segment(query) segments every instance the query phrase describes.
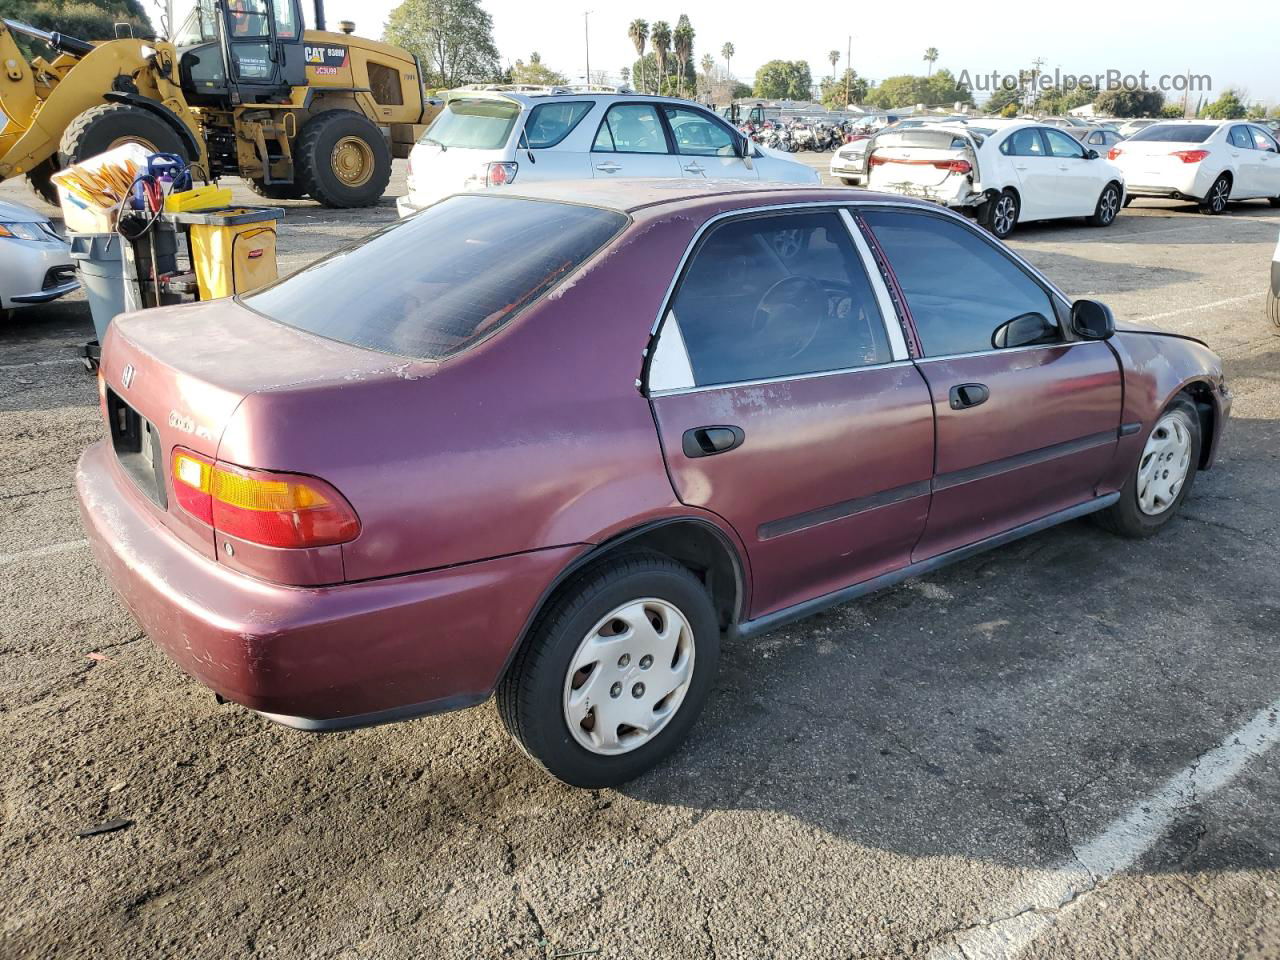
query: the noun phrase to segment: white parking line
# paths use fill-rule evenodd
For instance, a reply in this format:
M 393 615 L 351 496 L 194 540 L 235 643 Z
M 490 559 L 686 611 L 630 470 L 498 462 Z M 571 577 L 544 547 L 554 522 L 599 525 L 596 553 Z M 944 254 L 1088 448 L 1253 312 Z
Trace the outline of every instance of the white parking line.
M 1185 307 L 1170 311 L 1134 318 L 1135 322 L 1143 323 L 1160 320 L 1193 312 L 1202 311 L 1257 299 L 1263 296 L 1263 291 L 1243 295 L 1199 305 Z
M 16 563 L 26 560 L 44 557 L 73 551 L 87 546 L 89 542 L 85 539 L 73 541 L 36 548 L 11 554 L 0 554 L 0 566 Z
M 1132 804 L 1125 813 L 1083 846 L 1072 848 L 1074 857 L 1043 877 L 1018 885 L 994 914 L 997 918 L 960 936 L 954 944 L 932 950 L 927 960 L 1014 960 L 1055 922 L 1055 912 L 1070 905 L 1109 878 L 1133 865 L 1172 825 L 1179 814 L 1230 782 L 1246 765 L 1280 741 L 1280 698 L 1256 713 L 1245 725 L 1225 737 L 1219 744 L 1165 782 L 1157 791 Z

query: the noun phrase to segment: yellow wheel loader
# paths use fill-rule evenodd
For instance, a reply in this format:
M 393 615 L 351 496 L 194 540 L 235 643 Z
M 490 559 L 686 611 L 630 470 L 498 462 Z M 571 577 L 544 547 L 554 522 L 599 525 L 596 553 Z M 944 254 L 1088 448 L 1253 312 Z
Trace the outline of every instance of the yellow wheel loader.
M 333 208 L 376 204 L 388 185 L 393 157 L 405 157 L 437 110 L 426 102 L 417 58 L 401 48 L 349 35 L 352 25 L 343 23 L 344 33 L 326 32 L 322 0 L 315 0 L 316 30 L 304 30 L 300 0 L 174 0 L 169 7 L 170 39 L 135 39 L 122 24 L 115 39 L 90 42 L 8 20 L 0 21 L 0 180 L 25 175 L 39 194 L 56 203 L 50 177 L 55 171 L 125 142 L 136 142 L 156 151 L 180 155 L 213 177 L 238 174 L 260 194 L 271 199 L 311 198 Z M 14 32 L 46 43 L 55 56 L 27 61 L 15 41 Z

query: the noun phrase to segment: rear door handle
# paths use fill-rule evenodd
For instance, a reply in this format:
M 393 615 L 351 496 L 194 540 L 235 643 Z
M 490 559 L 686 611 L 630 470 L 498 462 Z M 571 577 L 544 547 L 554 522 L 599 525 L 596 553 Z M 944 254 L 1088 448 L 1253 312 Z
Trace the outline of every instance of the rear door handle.
M 619 165 L 609 162 L 609 163 L 596 164 L 596 169 L 608 173 L 616 173 L 623 168 Z
M 683 167 L 684 171 L 693 174 L 700 174 L 704 172 L 704 168 L 695 161 Z
M 685 431 L 682 437 L 682 451 L 687 458 L 699 458 L 727 452 L 740 446 L 745 441 L 745 433 L 739 426 L 715 425 L 689 429 Z
M 975 407 L 985 402 L 990 396 L 989 388 L 985 385 L 980 383 L 970 383 L 954 386 L 949 390 L 950 407 L 957 410 Z

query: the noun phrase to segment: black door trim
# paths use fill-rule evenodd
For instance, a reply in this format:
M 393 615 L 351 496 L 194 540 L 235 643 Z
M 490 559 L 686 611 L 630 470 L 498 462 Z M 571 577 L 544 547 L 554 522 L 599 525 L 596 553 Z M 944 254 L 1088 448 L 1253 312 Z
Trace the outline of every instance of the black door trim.
M 757 528 L 757 539 L 764 541 L 808 529 L 823 524 L 917 497 L 929 495 L 931 491 L 930 480 L 921 480 L 858 498 L 848 500 L 764 523 Z
M 960 470 L 937 475 L 932 483 L 934 492 L 944 490 L 1057 458 L 1074 454 L 1096 447 L 1116 443 L 1117 431 L 1109 430 L 1041 448 Z

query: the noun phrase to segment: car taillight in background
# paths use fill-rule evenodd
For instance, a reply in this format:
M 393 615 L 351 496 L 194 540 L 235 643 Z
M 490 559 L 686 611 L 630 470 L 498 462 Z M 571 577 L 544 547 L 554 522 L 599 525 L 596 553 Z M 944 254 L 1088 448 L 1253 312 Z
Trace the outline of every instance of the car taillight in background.
M 1184 164 L 1193 164 L 1201 162 L 1209 155 L 1209 151 L 1205 150 L 1194 149 L 1190 150 L 1173 151 L 1171 155 L 1180 159 Z
M 316 478 L 292 474 L 252 470 L 208 458 L 183 448 L 175 448 L 172 460 L 173 487 L 177 501 L 184 510 L 217 532 L 269 547 L 298 548 L 318 547 L 349 542 L 359 534 L 361 527 L 353 508 L 332 486 Z
M 961 159 L 956 160 L 942 161 L 936 161 L 932 164 L 935 168 L 961 174 L 969 174 L 972 170 L 972 166 L 968 161 Z
M 887 158 L 874 154 L 867 160 L 869 166 L 878 166 L 889 162 Z
M 491 187 L 509 184 L 515 179 L 519 165 L 514 162 L 494 162 L 487 165 L 486 178 L 486 186 Z
M 1117 159 L 1124 152 L 1118 147 L 1112 147 L 1108 152 L 1107 156 L 1108 160 L 1113 161 Z

